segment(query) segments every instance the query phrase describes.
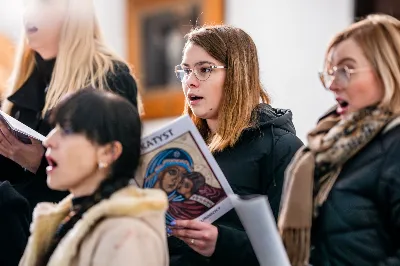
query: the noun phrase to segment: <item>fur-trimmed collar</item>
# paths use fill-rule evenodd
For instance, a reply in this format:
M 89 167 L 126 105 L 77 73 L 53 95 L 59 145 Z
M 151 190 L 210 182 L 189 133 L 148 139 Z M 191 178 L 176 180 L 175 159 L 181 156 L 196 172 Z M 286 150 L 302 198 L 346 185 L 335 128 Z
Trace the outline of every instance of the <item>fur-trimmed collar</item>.
M 110 199 L 104 200 L 89 209 L 61 241 L 48 262 L 47 266 L 68 266 L 77 254 L 79 245 L 86 235 L 99 220 L 104 217 L 118 217 L 122 216 L 135 217 L 144 217 L 148 212 L 159 211 L 165 211 L 168 206 L 168 201 L 165 193 L 160 190 L 150 189 L 141 189 L 133 186 L 129 186 L 113 194 Z M 56 230 L 58 226 L 68 213 L 72 204 L 72 194 L 62 200 L 59 204 L 43 203 L 38 204 L 33 215 L 33 222 L 31 225 L 31 235 L 24 256 L 24 261 L 27 262 L 26 266 L 36 266 L 42 260 Z

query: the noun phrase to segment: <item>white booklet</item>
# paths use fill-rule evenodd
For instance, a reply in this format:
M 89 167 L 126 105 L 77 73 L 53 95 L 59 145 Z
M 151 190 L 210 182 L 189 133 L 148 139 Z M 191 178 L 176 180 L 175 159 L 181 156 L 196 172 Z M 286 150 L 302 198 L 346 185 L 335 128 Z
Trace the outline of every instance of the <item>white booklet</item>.
M 258 196 L 247 199 L 243 199 L 236 195 L 230 195 L 231 201 L 245 229 L 251 243 L 254 251 L 261 266 L 290 266 L 288 257 L 280 236 L 278 232 L 276 223 L 273 214 L 266 196 Z
M 142 150 L 142 155 L 140 165 L 134 178 L 137 185 L 144 188 L 158 188 L 165 191 L 169 200 L 169 208 L 166 215 L 166 224 L 169 225 L 174 220 L 188 220 L 195 219 L 211 223 L 233 208 L 228 196 L 233 193 L 230 186 L 199 132 L 189 117 L 186 115 L 175 120 L 151 134 L 142 138 L 141 146 Z
M 31 142 L 30 138 L 36 139 L 40 141 L 44 141 L 45 137 L 39 133 L 27 126 L 11 116 L 0 110 L 0 118 L 6 125 L 12 134 L 18 139 L 22 142 L 26 144 L 31 144 Z

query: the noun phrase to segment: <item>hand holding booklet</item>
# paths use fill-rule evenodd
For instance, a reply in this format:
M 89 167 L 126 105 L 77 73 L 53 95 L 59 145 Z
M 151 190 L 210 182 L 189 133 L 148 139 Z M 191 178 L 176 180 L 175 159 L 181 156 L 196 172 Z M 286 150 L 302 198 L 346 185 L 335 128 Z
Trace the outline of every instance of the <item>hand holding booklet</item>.
M 190 220 L 195 219 L 211 223 L 233 208 L 228 197 L 233 192 L 221 170 L 194 124 L 188 116 L 182 116 L 166 126 L 147 136 L 142 138 L 141 144 L 142 148 L 142 154 L 141 163 L 135 177 L 135 182 L 139 187 L 148 188 L 157 188 L 165 191 L 169 200 L 169 208 L 166 215 L 166 224 L 168 225 L 175 220 Z
M 45 138 L 45 136 L 44 136 L 32 129 L 27 126 L 11 116 L 0 110 L 0 119 L 7 127 L 14 136 L 20 141 L 26 144 L 31 144 L 31 138 L 36 139 L 42 142 Z

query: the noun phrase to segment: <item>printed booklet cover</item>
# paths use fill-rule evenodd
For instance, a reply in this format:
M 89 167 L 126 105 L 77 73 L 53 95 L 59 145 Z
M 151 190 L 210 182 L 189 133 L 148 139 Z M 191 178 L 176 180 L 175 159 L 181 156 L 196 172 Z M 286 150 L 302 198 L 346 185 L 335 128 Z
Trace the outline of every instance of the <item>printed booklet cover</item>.
M 229 197 L 233 192 L 226 179 L 203 139 L 188 115 L 184 115 L 166 126 L 147 136 L 143 137 L 141 142 L 142 152 L 141 162 L 135 177 L 135 182 L 139 187 L 148 188 L 158 188 L 165 191 L 169 200 L 169 207 L 166 217 L 166 224 L 169 225 L 174 220 L 188 220 L 195 219 L 212 223 L 231 209 L 232 205 Z

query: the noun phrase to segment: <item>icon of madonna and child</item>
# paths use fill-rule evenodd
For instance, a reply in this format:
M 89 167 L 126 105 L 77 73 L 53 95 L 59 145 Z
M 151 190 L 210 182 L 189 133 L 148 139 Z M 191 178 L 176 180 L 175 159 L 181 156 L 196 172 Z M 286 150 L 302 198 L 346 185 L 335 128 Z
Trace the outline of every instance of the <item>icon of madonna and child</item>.
M 213 207 L 222 200 L 227 197 L 224 191 L 221 187 L 216 187 L 209 184 L 205 176 L 199 171 L 195 171 L 194 161 L 188 152 L 180 148 L 168 148 L 161 151 L 154 156 L 147 166 L 144 178 L 143 188 L 156 188 L 164 190 L 167 194 L 169 202 L 169 208 L 166 215 L 166 224 L 168 225 L 175 220 L 189 220 L 197 218 Z

